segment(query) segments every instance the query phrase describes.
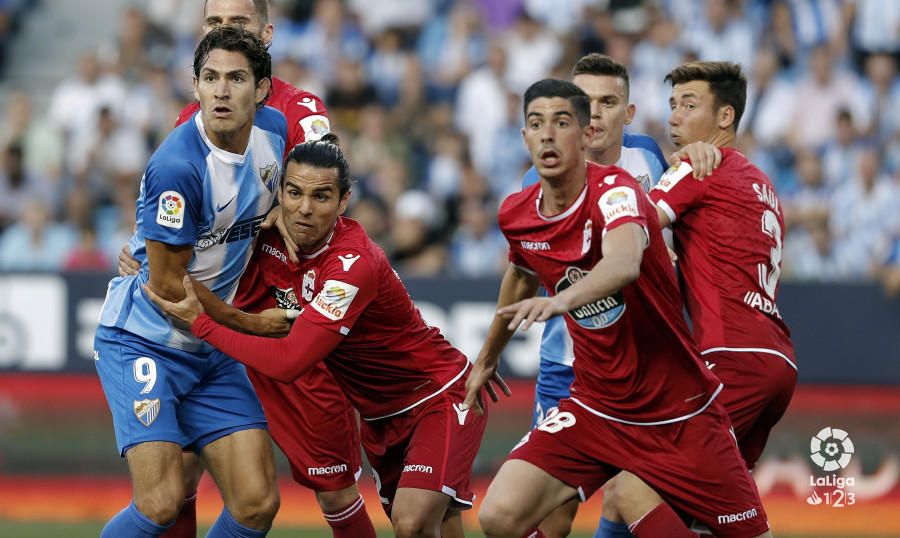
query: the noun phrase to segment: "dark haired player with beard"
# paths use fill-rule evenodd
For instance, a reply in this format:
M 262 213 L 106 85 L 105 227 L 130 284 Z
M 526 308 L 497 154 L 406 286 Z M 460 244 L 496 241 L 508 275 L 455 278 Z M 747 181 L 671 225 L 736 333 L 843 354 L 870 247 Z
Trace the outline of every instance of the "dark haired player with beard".
M 397 537 L 463 537 L 460 510 L 470 508 L 474 498 L 470 485 L 470 472 L 488 417 L 461 409 L 470 362 L 433 328 L 426 325 L 384 253 L 355 221 L 341 216 L 350 198 L 350 168 L 337 145 L 322 141 L 298 145 L 288 154 L 280 195 L 282 217 L 292 238 L 300 247 L 300 263 L 288 260 L 283 239 L 273 229 L 264 233 L 241 285 L 242 301 L 267 306 L 278 300 L 302 310 L 286 338 L 276 339 L 241 334 L 214 321 L 197 300 L 190 281 L 185 280 L 186 299 L 177 304 L 151 295 L 162 310 L 192 327 L 193 333 L 252 369 L 279 382 L 290 383 L 324 360 L 341 388 L 362 417 L 361 442 L 375 473 L 376 485 Z
M 557 80 L 544 80 L 531 85 L 524 97 L 525 119 L 524 138 L 542 181 L 504 200 L 497 220 L 510 245 L 510 266 L 501 285 L 497 312 L 468 382 L 465 406 L 477 404 L 476 396 L 496 372 L 501 351 L 517 327 L 563 314 L 573 340 L 575 377 L 570 396 L 514 449 L 490 485 L 479 515 L 486 536 L 518 538 L 530 531 L 555 508 L 575 497 L 584 500 L 622 469 L 630 470 L 657 490 L 666 502 L 657 499 L 628 506 L 623 515 L 637 536 L 694 537 L 667 502 L 711 526 L 719 537 L 771 536 L 759 497 L 732 438 L 724 408 L 715 400 L 722 386 L 698 358 L 682 315 L 681 299 L 653 205 L 635 180 L 621 169 L 587 162 L 584 153 L 593 136 L 588 96 L 574 84 Z M 539 282 L 552 294 L 548 297 L 533 297 Z

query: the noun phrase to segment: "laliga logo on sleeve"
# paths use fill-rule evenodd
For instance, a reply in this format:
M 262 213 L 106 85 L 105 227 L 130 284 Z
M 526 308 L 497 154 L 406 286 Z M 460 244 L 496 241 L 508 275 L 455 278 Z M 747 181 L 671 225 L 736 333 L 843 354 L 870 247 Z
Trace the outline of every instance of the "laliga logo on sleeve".
M 159 203 L 158 212 L 156 220 L 157 224 L 170 228 L 179 229 L 183 228 L 183 220 L 185 205 L 183 196 L 179 193 L 175 191 L 166 191 L 161 194 L 159 198 Z
M 847 432 L 837 428 L 825 427 L 812 438 L 810 444 L 810 458 L 816 465 L 828 472 L 846 468 L 850 461 L 854 452 L 854 446 Z

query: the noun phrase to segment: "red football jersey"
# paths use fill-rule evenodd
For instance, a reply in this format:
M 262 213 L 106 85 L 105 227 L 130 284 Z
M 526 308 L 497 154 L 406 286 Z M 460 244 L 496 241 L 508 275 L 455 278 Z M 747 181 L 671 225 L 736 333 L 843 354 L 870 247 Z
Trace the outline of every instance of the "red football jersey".
M 587 182 L 581 194 L 569 209 L 549 218 L 540 213 L 542 191 L 540 182 L 504 200 L 499 215 L 500 226 L 510 245 L 510 261 L 525 270 L 534 272 L 551 295 L 560 292 L 588 273 L 602 257 L 601 243 L 606 232 L 627 223 L 636 223 L 643 227 L 648 236 L 648 244 L 643 255 L 640 278 L 615 294 L 568 312 L 565 319 L 574 344 L 574 381 L 571 391 L 573 400 L 594 412 L 611 419 L 635 424 L 657 424 L 685 419 L 703 410 L 720 390 L 720 384 L 698 358 L 682 313 L 682 302 L 668 254 L 652 203 L 636 181 L 622 169 L 588 163 Z
M 285 158 L 294 146 L 308 140 L 317 140 L 330 131 L 330 125 L 326 108 L 323 101 L 314 94 L 298 88 L 273 76 L 271 90 L 266 105 L 275 108 L 283 113 L 287 119 L 288 131 L 288 137 L 285 149 Z M 193 116 L 200 108 L 199 102 L 193 102 L 182 109 L 176 121 L 176 126 L 181 124 Z
M 449 344 L 437 329 L 427 325 L 380 247 L 370 240 L 362 226 L 351 219 L 340 217 L 328 245 L 315 254 L 301 257 L 301 264 L 293 264 L 287 256 L 283 240 L 275 229 L 262 232 L 253 256 L 242 278 L 235 304 L 264 304 L 260 296 L 274 297 L 277 307 L 302 309 L 302 318 L 343 335 L 342 341 L 324 361 L 351 402 L 365 419 L 372 420 L 403 412 L 439 393 L 463 375 L 469 364 L 465 356 Z
M 741 153 L 731 148 L 722 148 L 722 162 L 712 175 L 701 181 L 693 179 L 691 164 L 684 162 L 667 170 L 651 193 L 651 198 L 671 219 L 687 305 L 693 324 L 694 338 L 702 354 L 718 351 L 749 351 L 776 354 L 794 365 L 794 351 L 789 331 L 776 306 L 784 235 L 784 220 L 781 205 L 770 180 Z

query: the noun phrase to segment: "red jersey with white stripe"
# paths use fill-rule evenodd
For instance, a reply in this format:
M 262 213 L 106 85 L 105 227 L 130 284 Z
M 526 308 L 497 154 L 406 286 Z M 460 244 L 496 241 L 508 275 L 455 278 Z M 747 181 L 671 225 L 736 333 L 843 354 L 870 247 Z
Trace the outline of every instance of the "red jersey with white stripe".
M 314 94 L 296 87 L 273 76 L 269 97 L 265 104 L 282 112 L 287 119 L 288 131 L 287 143 L 285 147 L 285 157 L 295 145 L 308 141 L 318 140 L 330 131 L 330 125 L 326 108 L 323 101 Z M 193 116 L 200 108 L 199 102 L 193 102 L 182 109 L 176 121 L 176 126 L 181 124 Z
M 684 162 L 667 170 L 651 193 L 651 198 L 671 219 L 687 305 L 693 323 L 694 337 L 701 354 L 723 351 L 749 351 L 775 354 L 794 364 L 794 351 L 789 331 L 776 306 L 784 235 L 784 219 L 781 205 L 770 180 L 741 153 L 731 148 L 721 148 L 722 162 L 712 175 L 700 181 L 693 179 L 691 164 Z
M 499 224 L 510 245 L 510 262 L 524 270 L 534 272 L 551 295 L 558 293 L 586 275 L 602 258 L 601 242 L 607 232 L 627 223 L 637 223 L 646 231 L 649 241 L 642 258 L 640 277 L 617 293 L 568 312 L 564 317 L 574 344 L 574 382 L 571 390 L 572 400 L 607 418 L 635 424 L 655 424 L 682 420 L 701 412 L 720 390 L 720 383 L 699 360 L 682 314 L 682 302 L 666 247 L 662 237 L 654 207 L 637 182 L 621 168 L 588 163 L 586 186 L 572 206 L 556 216 L 546 217 L 540 213 L 542 191 L 540 182 L 507 198 L 500 209 Z
M 355 220 L 340 217 L 328 244 L 315 254 L 302 256 L 300 264 L 294 264 L 287 256 L 283 240 L 275 229 L 261 232 L 254 255 L 242 279 L 236 303 L 257 303 L 254 294 L 275 295 L 280 308 L 302 308 L 301 318 L 344 336 L 342 340 L 324 361 L 349 400 L 365 419 L 372 420 L 403 412 L 436 395 L 462 376 L 469 364 L 464 355 L 449 344 L 437 329 L 426 325 L 401 281 L 389 263 L 382 249 L 371 241 L 362 227 Z M 299 337 L 294 332 L 286 338 Z

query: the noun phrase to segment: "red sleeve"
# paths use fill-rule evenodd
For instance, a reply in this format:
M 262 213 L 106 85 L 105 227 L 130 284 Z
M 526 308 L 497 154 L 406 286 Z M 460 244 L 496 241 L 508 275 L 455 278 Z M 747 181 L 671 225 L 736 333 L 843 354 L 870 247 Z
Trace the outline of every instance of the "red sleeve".
M 181 111 L 176 119 L 175 126 L 178 126 L 182 124 L 192 117 L 196 112 L 200 110 L 199 102 L 195 101 L 185 106 Z
M 699 204 L 705 192 L 707 183 L 710 178 L 705 181 L 696 180 L 693 176 L 693 168 L 689 162 L 681 161 L 677 167 L 673 166 L 662 176 L 657 184 L 650 192 L 651 200 L 668 215 L 671 222 L 675 222 L 680 215 Z
M 524 271 L 531 274 L 537 274 L 529 265 L 525 260 L 522 255 L 520 251 L 511 244 L 510 245 L 508 259 L 511 264 Z
M 239 281 L 238 289 L 232 304 L 236 308 L 248 312 L 255 313 L 274 306 L 274 299 L 263 276 L 259 254 L 259 242 L 256 249 Z
M 330 131 L 330 124 L 326 107 L 323 101 L 317 96 L 308 92 L 298 90 L 284 108 L 288 126 L 288 151 L 296 145 L 308 141 L 318 140 Z
M 378 295 L 378 274 L 375 266 L 369 258 L 352 249 L 338 249 L 333 252 L 323 266 L 322 274 L 318 281 L 317 294 L 302 311 L 301 318 L 318 326 L 342 335 L 347 335 L 368 306 Z
M 223 326 L 204 313 L 195 320 L 191 327 L 192 333 L 241 363 L 281 382 L 288 383 L 293 381 L 323 359 L 340 343 L 342 336 L 306 320 L 302 317 L 295 321 L 288 336 L 284 338 L 270 338 L 240 333 Z
M 596 208 L 599 212 L 598 216 L 602 225 L 602 235 L 626 223 L 636 223 L 647 231 L 647 218 L 644 207 L 645 201 L 643 205 L 638 197 L 647 196 L 635 180 L 625 172 L 607 175 L 600 184 L 600 190 Z

